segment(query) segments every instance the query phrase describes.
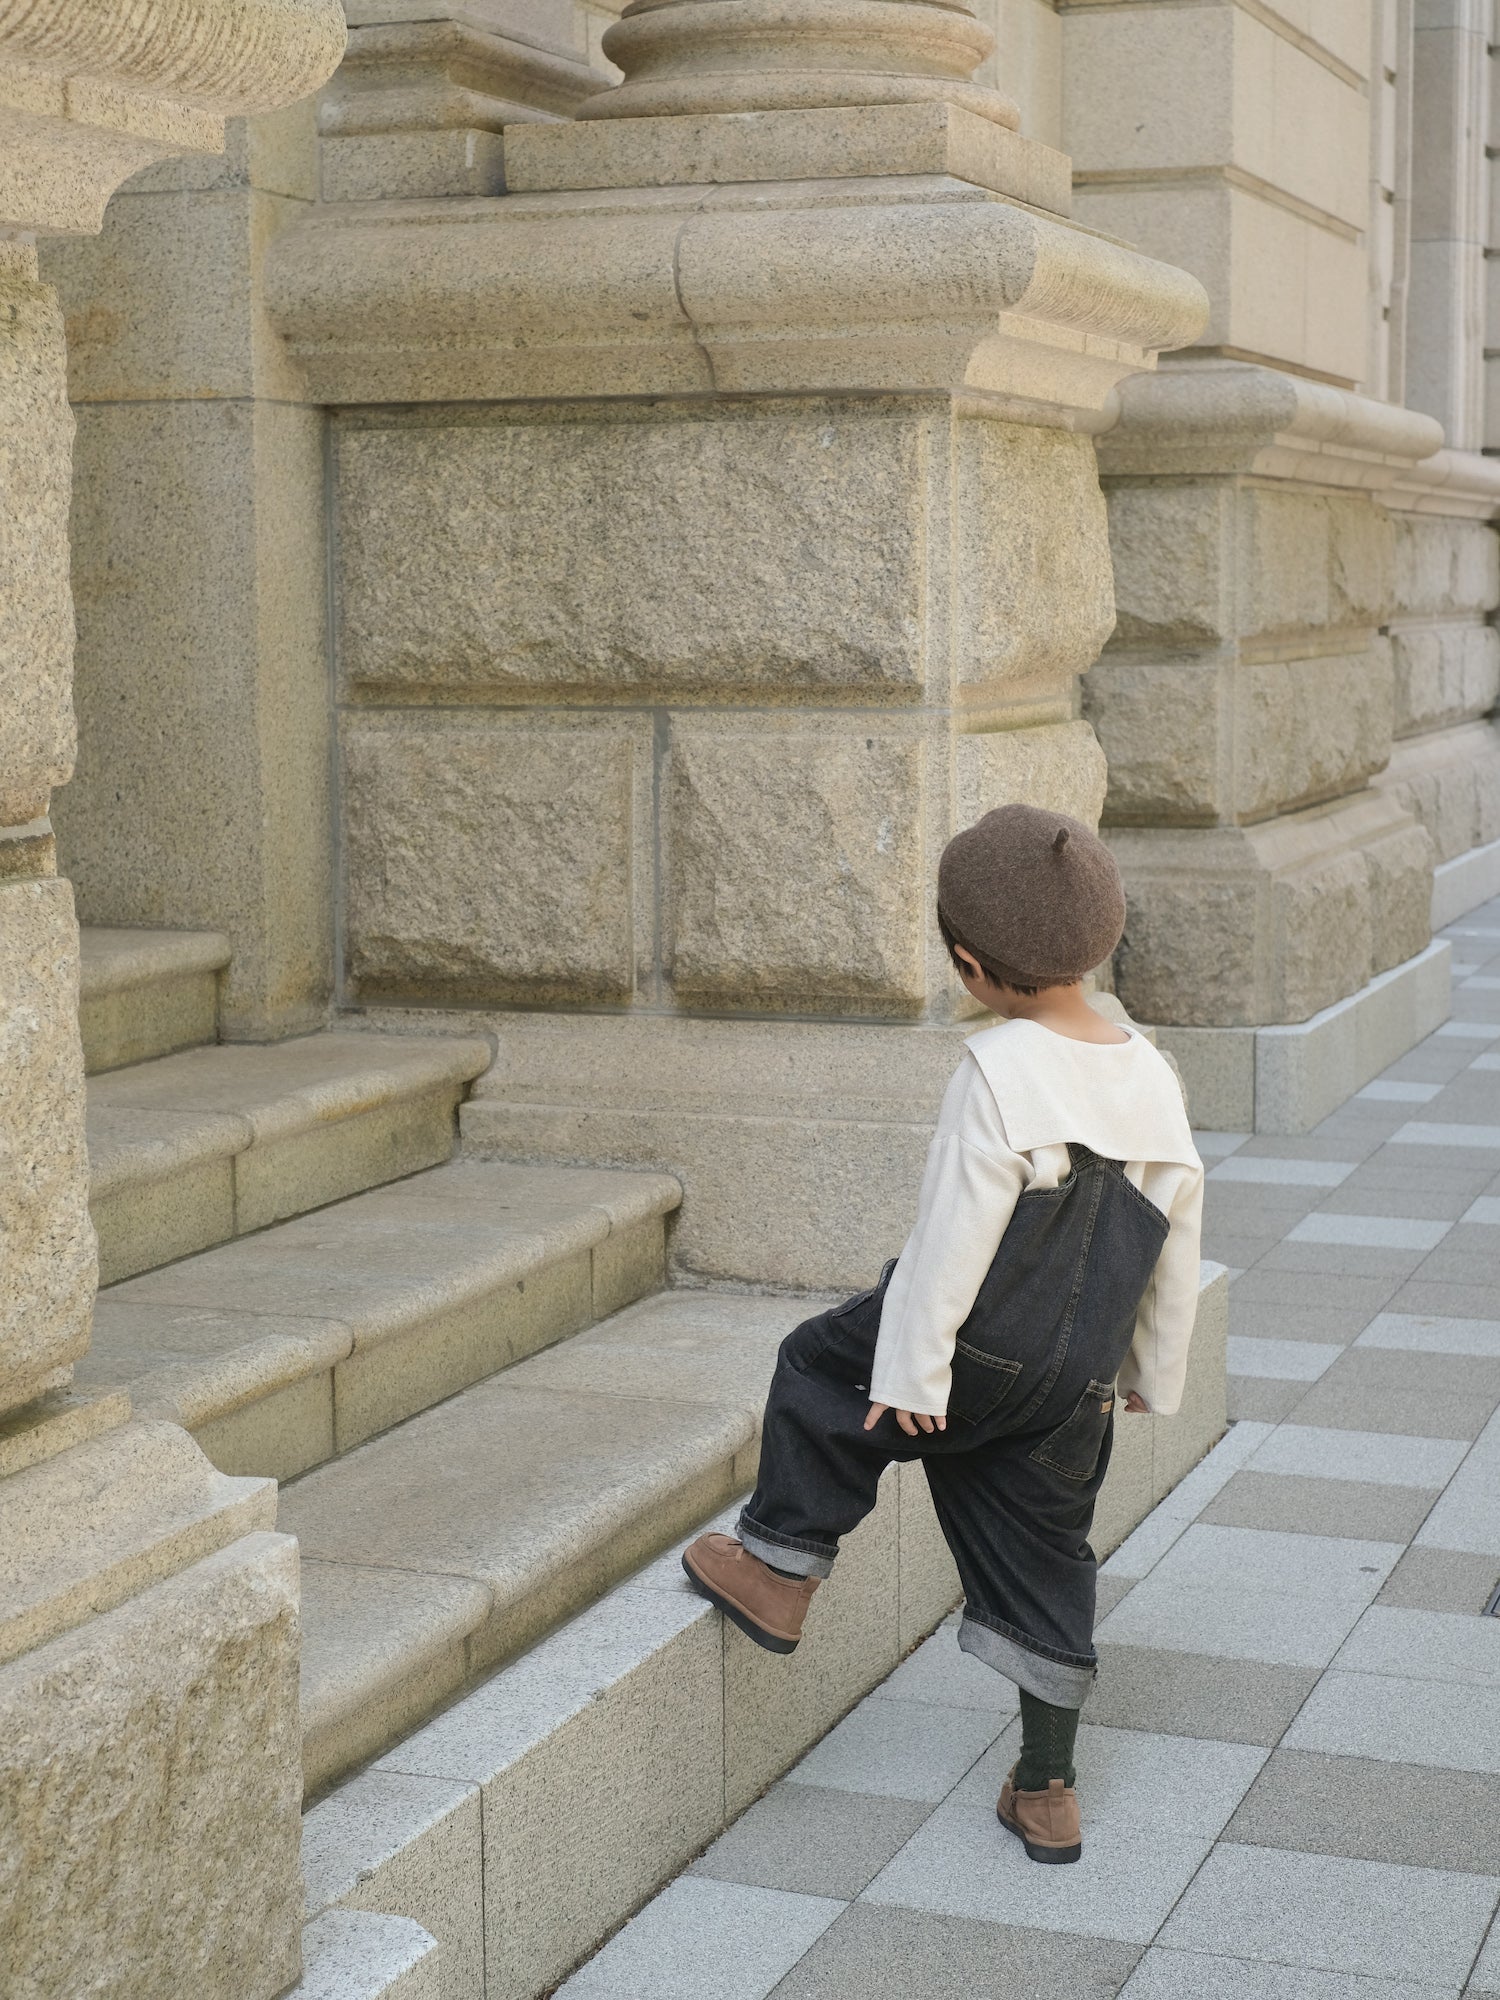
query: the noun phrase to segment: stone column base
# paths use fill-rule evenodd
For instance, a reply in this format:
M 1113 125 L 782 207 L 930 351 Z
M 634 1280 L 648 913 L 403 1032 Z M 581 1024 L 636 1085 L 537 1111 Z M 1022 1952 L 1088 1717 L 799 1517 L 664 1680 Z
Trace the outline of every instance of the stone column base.
M 1176 1060 L 1184 1079 L 1195 1125 L 1201 1129 L 1289 1134 L 1306 1133 L 1390 1063 L 1433 1031 L 1449 1014 L 1451 947 L 1436 939 L 1421 952 L 1376 977 L 1355 992 L 1298 1024 L 1257 1027 L 1161 1027 L 1157 1031 L 1158 1044 Z

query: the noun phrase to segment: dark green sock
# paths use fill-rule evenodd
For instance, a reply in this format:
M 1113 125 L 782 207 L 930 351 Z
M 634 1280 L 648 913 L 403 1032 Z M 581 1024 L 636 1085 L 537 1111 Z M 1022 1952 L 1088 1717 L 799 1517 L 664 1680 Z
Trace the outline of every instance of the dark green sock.
M 1073 1755 L 1079 1716 L 1079 1710 L 1053 1706 L 1021 1689 L 1019 1694 L 1022 1725 L 1022 1746 L 1014 1783 L 1018 1791 L 1044 1790 L 1052 1779 L 1057 1778 L 1070 1786 L 1076 1782 Z

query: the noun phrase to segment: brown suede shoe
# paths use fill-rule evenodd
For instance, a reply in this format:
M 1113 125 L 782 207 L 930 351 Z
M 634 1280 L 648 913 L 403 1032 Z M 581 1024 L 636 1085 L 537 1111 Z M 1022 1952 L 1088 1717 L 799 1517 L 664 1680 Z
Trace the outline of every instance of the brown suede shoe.
M 712 1532 L 697 1539 L 684 1554 L 681 1562 L 691 1584 L 758 1645 L 780 1654 L 791 1654 L 799 1643 L 808 1606 L 820 1580 L 814 1577 L 792 1579 L 779 1575 L 732 1537 Z
M 1030 1859 L 1039 1863 L 1060 1864 L 1077 1862 L 1081 1856 L 1081 1823 L 1076 1791 L 1054 1778 L 1045 1790 L 1019 1791 L 1014 1786 L 1015 1766 L 1003 1784 L 996 1812 L 1001 1823 L 1020 1838 Z

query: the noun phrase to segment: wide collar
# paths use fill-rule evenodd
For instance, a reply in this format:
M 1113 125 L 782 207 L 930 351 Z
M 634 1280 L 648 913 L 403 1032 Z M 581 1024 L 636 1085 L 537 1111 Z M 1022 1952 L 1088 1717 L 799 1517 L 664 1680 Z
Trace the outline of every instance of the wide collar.
M 1136 1030 L 1127 1044 L 1094 1044 L 1072 1040 L 1028 1020 L 1001 1021 L 972 1035 L 966 1043 L 995 1096 L 1010 1144 L 1018 1153 L 1073 1140 L 1110 1159 L 1201 1165 L 1193 1140 L 1178 1079 L 1163 1056 Z

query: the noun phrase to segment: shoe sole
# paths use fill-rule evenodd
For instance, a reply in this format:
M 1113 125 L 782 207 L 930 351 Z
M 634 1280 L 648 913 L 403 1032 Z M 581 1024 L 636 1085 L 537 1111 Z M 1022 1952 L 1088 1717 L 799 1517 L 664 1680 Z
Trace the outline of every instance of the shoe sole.
M 694 1591 L 717 1608 L 750 1639 L 765 1650 L 784 1656 L 796 1651 L 799 1640 L 787 1639 L 771 1633 L 760 1626 L 726 1596 L 715 1589 L 694 1571 L 685 1554 L 682 1558 L 683 1571 Z
M 997 1806 L 997 1818 L 1000 1824 L 1020 1840 L 1029 1858 L 1035 1862 L 1048 1865 L 1058 1865 L 1076 1863 L 1081 1859 L 1081 1842 L 1068 1847 L 1043 1846 L 1030 1841 L 1019 1826 L 1000 1813 Z

